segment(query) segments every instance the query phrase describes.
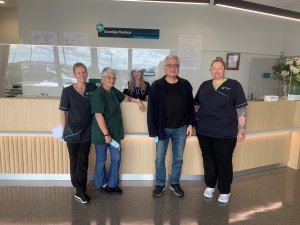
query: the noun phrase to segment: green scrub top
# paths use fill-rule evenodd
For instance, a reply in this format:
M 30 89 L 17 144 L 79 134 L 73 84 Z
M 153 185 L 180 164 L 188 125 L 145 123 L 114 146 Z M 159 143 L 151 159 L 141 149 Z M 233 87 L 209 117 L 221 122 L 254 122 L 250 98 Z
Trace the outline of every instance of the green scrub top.
M 114 140 L 119 141 L 124 138 L 124 131 L 120 103 L 124 100 L 125 96 L 119 90 L 113 87 L 108 93 L 101 85 L 92 95 L 91 99 L 92 111 L 93 115 L 92 130 L 92 135 L 91 139 L 92 143 L 97 144 L 105 144 L 105 138 L 97 122 L 95 117 L 95 113 L 101 113 L 104 117 L 108 130 L 111 136 Z

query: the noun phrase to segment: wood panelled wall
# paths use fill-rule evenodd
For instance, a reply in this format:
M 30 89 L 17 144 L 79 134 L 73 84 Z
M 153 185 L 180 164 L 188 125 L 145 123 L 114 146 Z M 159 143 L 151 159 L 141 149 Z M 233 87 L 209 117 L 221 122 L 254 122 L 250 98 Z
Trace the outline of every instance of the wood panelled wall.
M 69 160 L 66 145 L 51 136 L 51 129 L 60 123 L 58 105 L 60 99 L 44 99 L 2 98 L 0 102 L 2 109 L 0 113 L 0 173 L 5 174 L 69 174 Z M 234 154 L 234 171 L 238 171 L 280 163 L 286 164 L 293 168 L 298 169 L 300 165 L 300 130 L 300 106 L 300 102 L 292 101 L 280 102 L 249 102 L 247 128 L 248 135 L 246 141 L 238 144 Z M 146 112 L 141 113 L 135 103 L 121 103 L 125 131 L 127 135 L 122 142 L 122 155 L 121 174 L 155 174 L 155 145 L 152 139 L 147 136 Z M 190 137 L 187 142 L 184 156 L 183 175 L 203 175 L 203 170 L 201 152 L 196 137 Z M 89 177 L 91 177 L 94 169 L 95 159 L 95 154 L 93 146 L 90 155 Z M 171 151 L 168 151 L 166 164 L 167 171 L 171 171 Z

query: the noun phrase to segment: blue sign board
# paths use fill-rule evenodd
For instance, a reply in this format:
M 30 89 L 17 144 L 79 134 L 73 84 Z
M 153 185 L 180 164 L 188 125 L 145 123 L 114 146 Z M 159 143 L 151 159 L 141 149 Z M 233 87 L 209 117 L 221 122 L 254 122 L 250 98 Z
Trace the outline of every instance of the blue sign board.
M 159 39 L 159 29 L 147 29 L 127 28 L 120 28 L 110 27 L 106 27 L 102 26 L 104 27 L 98 27 L 101 29 L 97 29 L 98 31 L 98 37 L 104 37 L 123 38 L 127 38 L 146 39 Z
M 262 78 L 270 78 L 270 73 L 262 73 Z

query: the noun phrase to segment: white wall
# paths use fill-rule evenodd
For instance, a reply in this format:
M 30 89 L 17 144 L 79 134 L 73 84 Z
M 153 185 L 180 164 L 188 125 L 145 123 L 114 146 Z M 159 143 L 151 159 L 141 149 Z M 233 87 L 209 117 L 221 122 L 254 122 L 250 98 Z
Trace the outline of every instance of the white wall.
M 15 8 L 8 8 L 0 7 L 0 43 L 10 43 L 8 44 L 15 43 L 19 43 L 19 32 L 17 14 L 17 9 Z
M 284 41 L 284 47 L 285 55 L 292 56 L 300 56 L 300 23 L 294 22 L 292 23 L 288 23 L 286 24 L 283 32 L 284 32 L 284 38 L 283 43 Z
M 287 22 L 280 19 L 213 6 L 180 5 L 168 4 L 122 2 L 103 0 L 18 0 L 17 4 L 20 30 L 20 42 L 31 44 L 31 31 L 57 31 L 58 45 L 63 45 L 63 32 L 87 32 L 89 36 L 89 45 L 97 47 L 153 48 L 178 49 L 178 35 L 200 35 L 203 39 L 203 50 L 213 52 L 203 54 L 200 71 L 181 71 L 181 76 L 185 77 L 191 81 L 196 92 L 200 82 L 210 78 L 208 70 L 211 60 L 218 55 L 225 57 L 227 52 L 242 52 L 255 54 L 242 54 L 240 70 L 236 71 L 228 71 L 228 76 L 238 80 L 242 83 L 246 93 L 248 93 L 251 59 L 260 55 L 278 55 L 283 51 L 295 55 L 300 53 L 300 47 L 286 45 L 286 41 L 296 43 L 297 38 L 300 34 L 300 22 Z M 160 29 L 160 40 L 97 38 L 96 26 L 99 22 L 110 27 L 151 28 Z M 289 31 L 293 31 L 294 39 L 289 36 Z

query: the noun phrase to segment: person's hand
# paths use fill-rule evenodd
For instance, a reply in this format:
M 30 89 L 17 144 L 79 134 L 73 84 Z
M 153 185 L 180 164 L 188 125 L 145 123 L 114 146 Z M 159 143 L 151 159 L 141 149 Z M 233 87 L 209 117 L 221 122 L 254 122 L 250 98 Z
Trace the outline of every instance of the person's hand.
M 142 113 L 145 109 L 145 107 L 142 102 L 142 101 L 138 100 L 137 104 L 138 104 L 139 109 Z
M 192 135 L 192 136 L 196 136 L 196 128 L 193 128 Z
M 109 134 L 108 136 L 104 136 L 105 138 L 105 143 L 110 144 L 112 142 L 112 138 Z
M 193 126 L 191 125 L 190 124 L 187 128 L 186 135 L 188 136 L 192 136 L 193 132 Z
M 237 136 L 237 141 L 240 142 L 244 141 L 245 139 L 245 131 L 244 130 L 242 131 L 238 131 Z

